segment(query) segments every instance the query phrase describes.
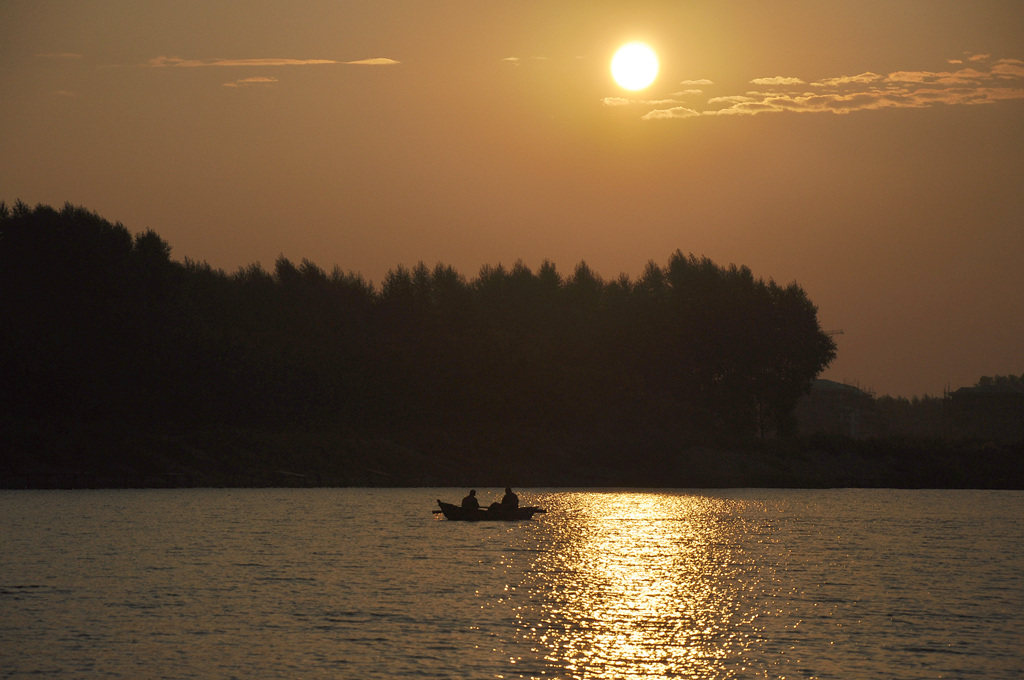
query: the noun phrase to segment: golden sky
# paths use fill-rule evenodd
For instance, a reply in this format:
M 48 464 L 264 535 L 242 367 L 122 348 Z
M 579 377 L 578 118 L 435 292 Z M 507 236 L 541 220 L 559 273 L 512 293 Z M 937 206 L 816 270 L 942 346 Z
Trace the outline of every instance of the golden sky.
M 135 231 L 152 228 L 171 244 L 175 259 L 194 258 L 229 271 L 257 261 L 270 269 L 278 255 L 360 273 L 376 283 L 396 265 L 445 262 L 472 278 L 482 265 L 553 262 L 566 274 L 583 259 L 607 279 L 639 275 L 649 259 L 664 264 L 675 249 L 749 267 L 760 277 L 799 283 L 817 305 L 824 328 L 842 328 L 838 359 L 824 376 L 897 396 L 939 395 L 988 375 L 1024 373 L 1024 2 L 930 0 L 633 2 L 306 0 L 270 1 L 3 0 L 0 14 L 0 201 L 82 205 Z M 618 45 L 640 39 L 658 51 L 659 78 L 646 90 L 628 93 L 612 81 L 608 64 Z

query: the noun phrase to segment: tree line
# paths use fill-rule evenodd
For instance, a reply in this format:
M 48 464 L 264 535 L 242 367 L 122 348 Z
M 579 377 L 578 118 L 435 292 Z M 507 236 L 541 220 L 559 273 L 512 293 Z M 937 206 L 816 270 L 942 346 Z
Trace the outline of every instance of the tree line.
M 172 260 L 170 246 L 152 230 L 136 234 L 81 207 L 28 206 L 0 204 L 0 385 L 0 409 L 6 417 L 40 419 L 55 417 L 148 425 L 305 427 L 331 425 L 366 433 L 513 430 L 606 433 L 613 437 L 658 431 L 693 442 L 734 441 L 794 434 L 794 405 L 836 355 L 836 345 L 819 327 L 816 308 L 798 284 L 781 285 L 755 277 L 747 267 L 722 267 L 708 259 L 675 251 L 664 266 L 650 262 L 640 276 L 605 280 L 583 262 L 564 275 L 548 260 L 534 270 L 523 264 L 485 266 L 470 280 L 448 265 L 395 267 L 376 288 L 359 275 L 279 258 L 271 271 L 256 263 L 229 274 L 201 262 Z

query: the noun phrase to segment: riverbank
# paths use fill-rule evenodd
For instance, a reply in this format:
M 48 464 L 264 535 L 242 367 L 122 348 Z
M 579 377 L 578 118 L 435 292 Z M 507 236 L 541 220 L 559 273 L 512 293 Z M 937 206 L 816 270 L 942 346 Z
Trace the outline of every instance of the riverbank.
M 857 440 L 835 437 L 804 438 L 784 445 L 774 442 L 737 446 L 698 446 L 660 434 L 617 441 L 596 434 L 533 432 L 426 433 L 374 435 L 329 428 L 295 430 L 220 428 L 185 430 L 130 428 L 118 423 L 64 423 L 7 424 L 0 468 L 0 488 L 327 487 L 505 486 L 530 487 L 821 488 L 848 487 L 905 488 L 1024 488 L 1024 445 L 923 438 Z

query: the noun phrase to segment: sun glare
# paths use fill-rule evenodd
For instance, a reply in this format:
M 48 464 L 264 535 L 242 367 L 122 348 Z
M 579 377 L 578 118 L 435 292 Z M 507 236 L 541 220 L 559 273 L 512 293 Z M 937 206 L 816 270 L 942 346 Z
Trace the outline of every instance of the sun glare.
M 615 82 L 623 88 L 632 91 L 641 90 L 649 86 L 657 76 L 659 65 L 657 55 L 649 46 L 641 42 L 630 42 L 620 47 L 611 61 L 611 73 Z

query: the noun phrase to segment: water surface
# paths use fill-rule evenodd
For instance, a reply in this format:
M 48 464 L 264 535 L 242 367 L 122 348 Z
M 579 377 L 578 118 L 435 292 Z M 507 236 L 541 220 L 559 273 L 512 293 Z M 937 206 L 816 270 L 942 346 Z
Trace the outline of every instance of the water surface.
M 1024 669 L 1024 491 L 783 490 L 596 492 L 518 490 L 523 503 L 544 505 L 550 513 L 519 523 L 452 523 L 430 514 L 436 498 L 458 501 L 464 489 L 258 490 L 0 491 L 3 543 L 0 571 L 0 676 L 175 678 L 1019 678 Z M 480 490 L 482 502 L 501 492 Z

